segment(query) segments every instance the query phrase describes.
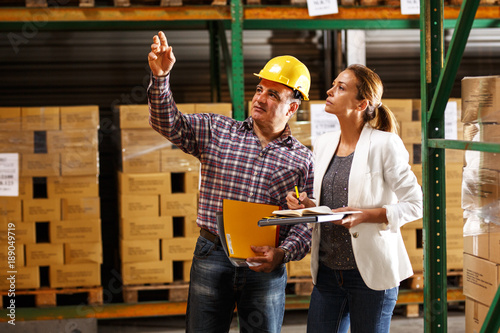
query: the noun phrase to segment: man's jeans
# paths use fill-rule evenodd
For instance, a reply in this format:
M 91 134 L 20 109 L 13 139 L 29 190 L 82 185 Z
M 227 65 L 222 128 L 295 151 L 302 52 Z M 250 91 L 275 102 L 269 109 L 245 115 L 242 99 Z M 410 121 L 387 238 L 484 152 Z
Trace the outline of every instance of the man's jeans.
M 397 300 L 398 287 L 379 291 L 368 288 L 362 279 L 358 270 L 333 270 L 320 263 L 317 280 L 312 293 L 308 315 L 307 332 L 316 333 L 334 332 L 343 333 L 347 332 L 350 324 L 352 333 L 389 333 L 392 314 Z
M 258 273 L 246 268 L 234 267 L 229 261 L 222 247 L 200 236 L 197 242 L 192 263 L 186 321 L 187 321 L 187 332 L 220 333 L 229 331 L 236 303 L 239 320 L 240 331 L 245 333 L 262 332 L 280 332 L 284 314 L 286 278 L 286 267 L 282 265 L 270 273 Z

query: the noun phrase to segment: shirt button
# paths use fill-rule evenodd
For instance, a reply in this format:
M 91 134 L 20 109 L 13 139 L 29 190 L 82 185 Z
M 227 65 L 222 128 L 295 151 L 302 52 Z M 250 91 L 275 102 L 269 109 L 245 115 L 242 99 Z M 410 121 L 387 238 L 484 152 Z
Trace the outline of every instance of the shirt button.
M 252 197 L 253 195 L 252 191 L 250 194 L 249 192 L 249 197 Z
M 355 232 L 352 234 L 354 238 L 358 238 L 359 234 L 358 232 Z

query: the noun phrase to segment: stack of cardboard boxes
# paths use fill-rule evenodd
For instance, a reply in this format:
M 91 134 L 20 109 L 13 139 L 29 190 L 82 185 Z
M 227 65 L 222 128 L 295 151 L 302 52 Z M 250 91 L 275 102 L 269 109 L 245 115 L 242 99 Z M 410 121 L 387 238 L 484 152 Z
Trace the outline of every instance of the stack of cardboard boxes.
M 189 272 L 194 249 L 199 230 L 196 223 L 200 165 L 199 160 L 183 152 L 151 128 L 149 124 L 147 105 L 122 105 L 117 108 L 120 120 L 121 162 L 121 172 L 119 172 L 120 212 L 120 247 L 123 285 L 162 284 L 180 280 L 189 282 Z M 203 113 L 208 112 L 225 114 L 231 117 L 231 104 L 222 103 L 218 104 L 177 104 L 182 113 Z
M 446 229 L 447 271 L 460 271 L 463 267 L 463 242 L 462 227 L 463 223 L 461 203 L 461 193 L 463 158 L 463 151 L 457 150 L 445 150 L 446 174 Z M 391 100 L 383 101 L 394 113 L 400 125 L 400 135 L 410 155 L 410 165 L 417 178 L 420 185 L 422 184 L 421 143 L 421 100 Z M 420 220 L 403 225 L 401 231 L 414 271 L 418 273 L 423 271 L 423 221 Z M 461 116 L 461 99 L 449 99 L 445 112 L 445 138 L 455 140 L 463 140 L 463 130 L 460 122 Z
M 98 148 L 99 111 L 97 106 L 76 106 L 74 107 L 33 107 L 3 108 L 0 113 L 1 123 L 0 153 L 16 153 L 19 157 L 19 197 L 0 197 L 0 216 L 3 230 L 0 242 L 4 244 L 7 240 L 7 226 L 9 222 L 15 224 L 15 254 L 17 266 L 16 287 L 20 289 L 34 289 L 44 286 L 56 288 L 91 286 L 100 286 L 100 266 L 102 259 L 101 225 L 98 180 L 99 171 Z M 0 266 L 7 263 L 7 258 L 1 258 Z M 5 278 L 0 284 L 4 286 Z
M 475 151 L 466 151 L 463 173 L 462 204 L 464 211 L 464 292 L 466 299 L 466 332 L 479 332 L 481 328 L 489 308 L 500 284 L 500 198 L 499 194 L 500 154 Z M 500 76 L 490 76 L 486 77 L 467 77 L 462 80 L 462 99 L 464 135 L 465 140 L 470 141 L 491 142 L 500 144 Z

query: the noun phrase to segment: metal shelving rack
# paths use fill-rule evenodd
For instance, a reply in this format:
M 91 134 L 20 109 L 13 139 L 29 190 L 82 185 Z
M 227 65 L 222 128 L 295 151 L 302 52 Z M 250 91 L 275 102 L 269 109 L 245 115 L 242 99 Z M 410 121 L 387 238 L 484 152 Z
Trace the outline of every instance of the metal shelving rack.
M 421 0 L 421 15 L 401 15 L 399 7 L 360 7 L 340 8 L 338 14 L 312 18 L 308 16 L 307 8 L 298 6 L 244 6 L 241 0 L 231 0 L 229 6 L 139 7 L 102 7 L 86 8 L 64 7 L 38 8 L 0 8 L 0 31 L 22 31 L 30 24 L 40 30 L 81 30 L 202 29 L 210 30 L 212 89 L 212 98 L 217 101 L 219 94 L 219 52 L 231 66 L 226 67 L 235 119 L 245 119 L 243 69 L 243 50 L 242 35 L 244 29 L 309 29 L 313 30 L 362 29 L 421 29 L 422 142 L 423 152 L 424 228 L 425 278 L 427 282 L 422 294 L 400 293 L 400 300 L 410 303 L 420 302 L 424 298 L 425 332 L 446 332 L 447 300 L 458 296 L 454 290 L 446 290 L 445 175 L 444 149 L 469 149 L 500 153 L 500 144 L 444 140 L 444 108 L 471 28 L 500 27 L 500 6 L 478 6 L 479 0 L 465 1 L 461 8 L 447 7 L 445 12 L 442 0 Z M 60 306 L 53 308 L 18 308 L 16 316 L 20 320 L 83 318 L 98 318 L 145 317 L 180 314 L 185 312 L 185 302 L 147 302 L 138 304 L 106 304 L 95 306 Z M 498 291 L 481 332 L 493 332 L 500 324 L 500 295 Z M 456 27 L 446 61 L 443 68 L 443 30 Z M 307 308 L 308 297 L 287 297 L 286 309 Z M 224 32 L 231 29 L 231 44 L 229 48 Z M 0 310 L 0 314 L 5 318 L 6 310 Z
M 431 282 L 423 284 L 425 299 L 424 306 L 425 332 L 447 332 L 446 224 L 445 148 L 466 150 L 476 150 L 488 152 L 500 152 L 500 144 L 461 141 L 444 139 L 444 111 L 467 41 L 479 4 L 479 0 L 464 0 L 446 56 L 443 66 L 444 45 L 443 38 L 443 5 L 441 0 L 421 1 L 421 92 L 422 108 L 421 112 L 422 126 L 422 153 L 424 205 L 424 281 Z M 483 326 L 481 332 L 497 332 L 500 327 L 500 288 L 497 293 Z

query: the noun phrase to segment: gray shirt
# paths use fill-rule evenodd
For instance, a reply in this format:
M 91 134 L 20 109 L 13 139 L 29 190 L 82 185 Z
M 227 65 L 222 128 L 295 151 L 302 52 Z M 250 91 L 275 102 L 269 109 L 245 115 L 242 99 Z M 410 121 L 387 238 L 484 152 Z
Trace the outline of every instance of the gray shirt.
M 348 229 L 328 222 L 320 224 L 321 232 L 321 238 L 319 250 L 319 259 L 321 263 L 332 269 L 342 270 L 355 269 L 356 264 L 352 248 L 351 237 Z M 333 209 L 348 206 L 348 188 L 350 171 L 354 153 L 344 157 L 334 155 L 332 160 L 322 182 L 320 205 L 324 205 Z

